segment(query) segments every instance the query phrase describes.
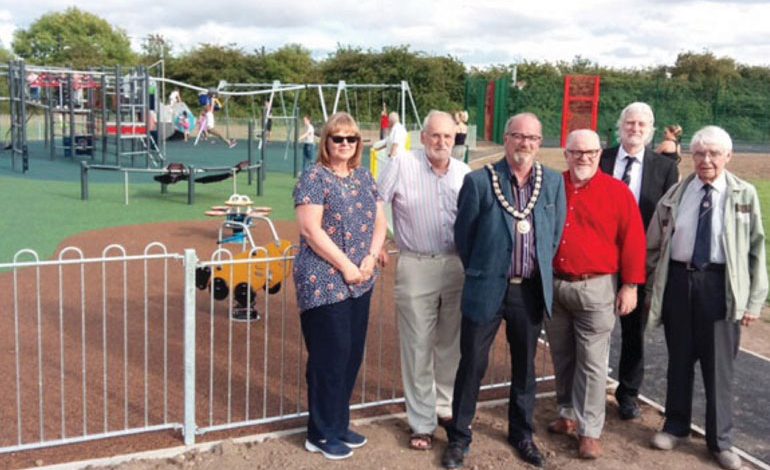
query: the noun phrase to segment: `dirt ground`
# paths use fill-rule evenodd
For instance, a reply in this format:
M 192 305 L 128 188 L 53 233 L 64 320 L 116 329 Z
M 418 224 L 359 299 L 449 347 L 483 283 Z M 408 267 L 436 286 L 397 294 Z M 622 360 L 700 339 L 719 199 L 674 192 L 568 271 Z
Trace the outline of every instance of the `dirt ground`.
M 219 433 L 207 438 L 227 439 L 210 450 L 189 452 L 156 460 L 138 460 L 115 465 L 105 463 L 91 467 L 139 470 L 169 468 L 223 469 L 270 468 L 354 468 L 438 468 L 446 437 L 442 430 L 437 431 L 436 444 L 432 452 L 411 451 L 407 447 L 408 426 L 403 416 L 376 421 L 361 417 L 357 430 L 368 436 L 370 442 L 350 459 L 332 464 L 318 455 L 309 454 L 302 447 L 304 434 L 300 433 L 261 441 L 248 435 L 271 431 L 269 427 L 251 428 L 227 434 Z M 702 468 L 717 468 L 708 455 L 703 439 L 696 437 L 673 452 L 654 451 L 648 447 L 649 438 L 660 426 L 662 421 L 659 411 L 645 405 L 642 419 L 631 423 L 618 421 L 613 398 L 608 398 L 607 423 L 603 438 L 605 457 L 591 463 L 577 459 L 576 441 L 568 437 L 548 435 L 545 431 L 548 422 L 556 417 L 554 399 L 547 397 L 538 400 L 535 417 L 537 434 L 535 439 L 545 452 L 549 468 L 612 469 L 624 467 L 628 469 L 665 468 L 679 469 Z M 178 432 L 161 432 L 127 438 L 111 439 L 94 443 L 0 456 L 0 467 L 9 468 L 49 465 L 54 463 L 123 454 L 144 450 L 180 446 Z M 211 224 L 196 223 L 182 230 L 167 223 L 83 233 L 64 242 L 62 246 L 84 246 L 99 250 L 111 243 L 122 243 L 130 254 L 135 254 L 152 239 L 166 242 L 170 251 L 180 251 L 189 245 L 183 237 L 185 229 L 195 236 L 210 236 Z M 480 408 L 474 427 L 477 438 L 465 466 L 472 469 L 496 469 L 525 467 L 505 442 L 506 414 L 505 404 Z M 770 358 L 770 312 L 764 311 L 762 320 L 744 331 L 741 347 Z M 770 160 L 767 155 L 737 155 L 729 168 L 745 179 L 770 178 Z M 545 149 L 540 156 L 544 163 L 556 169 L 564 169 L 563 157 L 557 149 Z M 279 225 L 279 234 L 295 241 L 296 231 L 292 223 L 283 223 Z M 691 171 L 689 159 L 685 157 L 679 169 L 686 175 Z M 388 413 L 401 411 L 399 407 L 389 407 Z M 300 420 L 293 426 L 303 426 Z
M 350 459 L 340 462 L 329 462 L 319 455 L 306 452 L 303 447 L 304 433 L 298 433 L 286 437 L 258 442 L 251 440 L 226 440 L 210 449 L 188 452 L 175 457 L 158 460 L 133 461 L 116 465 L 95 466 L 90 468 L 130 470 L 175 469 L 193 468 L 202 470 L 290 469 L 310 469 L 323 468 L 412 469 L 441 468 L 441 454 L 446 445 L 446 436 L 443 430 L 437 430 L 433 450 L 427 452 L 410 450 L 407 445 L 408 426 L 404 417 L 353 426 L 369 438 L 369 443 L 355 452 Z M 644 405 L 642 418 L 631 423 L 618 420 L 614 400 L 608 395 L 608 411 L 603 440 L 604 456 L 596 461 L 581 461 L 577 456 L 577 442 L 575 437 L 552 435 L 545 431 L 548 422 L 556 417 L 554 398 L 543 398 L 538 400 L 535 413 L 536 429 L 535 439 L 547 459 L 546 468 L 554 468 L 612 470 L 622 468 L 629 470 L 659 468 L 682 470 L 719 467 L 711 460 L 703 439 L 695 436 L 672 452 L 664 452 L 651 449 L 648 444 L 650 437 L 663 424 L 659 411 Z M 515 468 L 532 468 L 520 461 L 505 439 L 506 421 L 506 405 L 480 406 L 474 425 L 475 440 L 465 462 L 465 467 L 473 470 Z M 746 463 L 744 469 L 755 468 Z

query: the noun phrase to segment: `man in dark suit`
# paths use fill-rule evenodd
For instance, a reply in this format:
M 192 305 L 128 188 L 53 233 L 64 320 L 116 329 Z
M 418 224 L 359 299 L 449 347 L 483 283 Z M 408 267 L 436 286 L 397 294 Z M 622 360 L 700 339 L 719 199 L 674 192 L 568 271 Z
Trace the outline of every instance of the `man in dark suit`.
M 624 108 L 617 123 L 621 145 L 606 149 L 601 154 L 600 167 L 602 171 L 628 184 L 638 203 L 646 231 L 655 210 L 656 204 L 669 188 L 678 181 L 679 176 L 676 162 L 653 152 L 647 145 L 651 142 L 654 131 L 654 116 L 649 104 L 635 101 Z M 622 342 L 618 375 L 619 385 L 615 392 L 619 407 L 620 417 L 625 420 L 640 417 L 640 410 L 636 399 L 643 380 L 644 370 L 644 332 L 647 321 L 647 315 L 643 308 L 644 302 L 642 289 L 640 289 L 637 307 L 631 314 L 621 317 Z
M 535 161 L 542 139 L 541 123 L 533 113 L 521 113 L 508 120 L 505 133 L 505 159 L 466 175 L 458 200 L 458 212 L 454 230 L 456 247 L 466 272 L 461 303 L 462 316 L 460 345 L 461 358 L 455 381 L 452 410 L 453 418 L 447 429 L 449 443 L 441 459 L 445 468 L 460 468 L 472 439 L 471 429 L 481 381 L 487 368 L 489 350 L 501 323 L 505 319 L 513 374 L 510 391 L 508 440 L 524 461 L 536 466 L 544 465 L 544 458 L 532 440 L 533 428 L 532 418 L 536 391 L 534 357 L 544 314 L 550 315 L 553 293 L 552 259 L 560 240 L 566 213 L 564 182 L 560 175 Z

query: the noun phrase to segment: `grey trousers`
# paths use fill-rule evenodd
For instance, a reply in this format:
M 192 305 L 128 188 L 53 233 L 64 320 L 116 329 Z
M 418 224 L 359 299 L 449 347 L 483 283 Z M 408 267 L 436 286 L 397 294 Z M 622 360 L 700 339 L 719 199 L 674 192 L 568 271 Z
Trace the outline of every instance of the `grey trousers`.
M 725 270 L 717 271 L 687 271 L 681 264 L 671 263 L 662 306 L 662 316 L 668 353 L 667 390 L 664 431 L 677 436 L 687 436 L 690 432 L 695 362 L 700 362 L 706 398 L 706 440 L 708 448 L 713 451 L 730 450 L 732 443 L 733 365 L 740 346 L 740 323 L 726 318 Z
M 554 284 L 553 316 L 545 324 L 555 371 L 557 400 L 560 416 L 577 421 L 579 435 L 599 439 L 604 425 L 610 337 L 615 321 L 615 275 L 607 275 L 581 281 L 571 282 L 555 279 Z
M 452 396 L 455 377 L 460 358 L 460 334 L 461 316 L 460 305 L 464 274 L 463 266 L 457 255 L 424 256 L 401 252 L 396 272 L 395 300 L 398 316 L 402 374 L 408 422 L 414 433 L 431 433 L 436 429 L 437 416 L 452 417 Z

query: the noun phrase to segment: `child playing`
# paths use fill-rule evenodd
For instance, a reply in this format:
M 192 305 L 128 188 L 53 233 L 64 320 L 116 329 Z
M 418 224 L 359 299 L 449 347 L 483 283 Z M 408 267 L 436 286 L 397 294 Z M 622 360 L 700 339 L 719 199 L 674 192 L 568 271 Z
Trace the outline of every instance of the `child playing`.
M 189 137 L 189 132 L 190 124 L 188 114 L 186 110 L 182 112 L 179 118 L 179 126 L 182 128 L 184 136 L 184 141 L 187 142 Z

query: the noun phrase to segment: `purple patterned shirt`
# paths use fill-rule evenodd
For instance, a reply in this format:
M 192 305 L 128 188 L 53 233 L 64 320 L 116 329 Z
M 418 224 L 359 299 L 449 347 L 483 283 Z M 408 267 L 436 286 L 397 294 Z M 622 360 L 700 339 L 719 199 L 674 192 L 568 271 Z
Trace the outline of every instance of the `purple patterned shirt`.
M 381 200 L 374 181 L 368 170 L 361 167 L 354 169 L 347 178 L 339 178 L 329 168 L 317 163 L 302 174 L 294 190 L 294 206 L 310 204 L 323 206 L 322 228 L 336 245 L 349 257 L 354 264 L 359 265 L 370 250 L 376 217 L 376 203 Z M 357 285 L 349 285 L 345 282 L 341 272 L 314 252 L 304 237 L 300 236 L 300 249 L 293 266 L 293 273 L 299 307 L 301 311 L 358 297 L 370 290 L 375 282 L 376 275 L 370 281 Z
M 515 237 L 514 244 L 509 272 L 509 277 L 515 277 L 532 278 L 536 273 L 537 269 L 536 240 L 535 233 L 536 229 L 534 221 L 534 210 L 525 218 L 529 223 L 531 228 L 528 233 L 522 234 L 517 230 L 516 225 L 519 219 L 513 219 L 513 232 Z M 511 180 L 512 192 L 514 199 L 514 208 L 520 212 L 524 210 L 534 190 L 535 182 L 535 170 L 533 168 L 527 181 L 520 187 L 517 179 L 511 171 Z

